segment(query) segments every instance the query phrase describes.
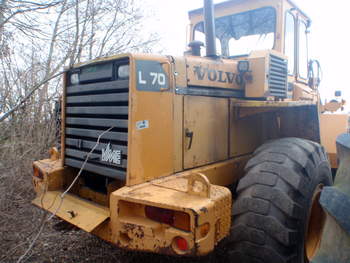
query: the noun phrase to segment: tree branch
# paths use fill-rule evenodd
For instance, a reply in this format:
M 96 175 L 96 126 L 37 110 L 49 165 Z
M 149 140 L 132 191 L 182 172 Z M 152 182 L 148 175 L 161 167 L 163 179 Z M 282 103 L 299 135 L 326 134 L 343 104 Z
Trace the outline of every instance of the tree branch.
M 19 109 L 21 105 L 25 103 L 34 93 L 37 90 L 43 85 L 49 81 L 63 74 L 65 72 L 63 71 L 49 77 L 48 77 L 40 82 L 40 83 L 33 87 L 31 91 L 15 106 L 7 112 L 0 117 L 0 122 L 4 121 L 6 119 L 12 114 Z

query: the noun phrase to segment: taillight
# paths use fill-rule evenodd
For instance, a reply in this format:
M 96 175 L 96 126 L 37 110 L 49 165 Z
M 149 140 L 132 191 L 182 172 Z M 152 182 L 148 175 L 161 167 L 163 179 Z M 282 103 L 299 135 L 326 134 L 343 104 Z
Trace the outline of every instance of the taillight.
M 190 217 L 187 213 L 168 209 L 161 208 L 150 206 L 145 206 L 145 211 L 146 217 L 150 219 L 155 221 L 173 226 L 173 227 L 181 229 L 181 230 L 190 231 Z
M 158 222 L 167 224 L 172 225 L 173 225 L 175 217 L 175 211 L 166 209 L 148 206 L 146 206 L 145 209 L 146 216 L 150 219 L 151 219 Z

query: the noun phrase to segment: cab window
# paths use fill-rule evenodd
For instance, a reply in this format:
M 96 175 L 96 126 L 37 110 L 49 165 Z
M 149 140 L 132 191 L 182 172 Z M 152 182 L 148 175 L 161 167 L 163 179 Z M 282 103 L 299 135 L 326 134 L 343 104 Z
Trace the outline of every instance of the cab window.
M 299 50 L 298 54 L 299 58 L 299 66 L 298 64 L 299 70 L 299 77 L 304 78 L 302 79 L 307 79 L 308 75 L 308 50 L 307 31 L 307 26 L 305 22 L 301 21 L 299 23 Z
M 221 47 L 221 55 L 229 57 L 243 55 L 248 55 L 251 51 L 256 50 L 272 49 L 274 47 L 276 23 L 276 10 L 272 7 L 263 7 L 263 8 L 217 18 L 215 20 L 215 27 L 217 42 L 221 44 L 217 46 Z M 200 22 L 195 26 L 194 33 L 194 40 L 202 40 L 204 33 L 204 23 Z
M 285 54 L 288 58 L 288 73 L 292 76 L 295 72 L 295 19 L 293 15 L 287 11 L 286 15 L 285 24 L 285 43 L 284 52 Z

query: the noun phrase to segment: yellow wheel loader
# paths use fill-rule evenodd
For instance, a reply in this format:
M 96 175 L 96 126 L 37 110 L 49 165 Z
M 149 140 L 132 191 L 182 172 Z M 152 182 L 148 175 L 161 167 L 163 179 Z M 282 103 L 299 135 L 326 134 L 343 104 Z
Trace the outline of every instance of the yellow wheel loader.
M 94 60 L 67 68 L 65 73 L 61 112 L 61 150 L 51 149 L 51 158 L 34 162 L 33 186 L 38 195 L 33 203 L 78 227 L 124 249 L 180 256 L 203 256 L 213 251 L 220 242 L 224 245 L 228 262 L 297 263 L 310 262 L 318 252 L 325 223 L 324 213 L 319 201 L 322 189 L 333 184 L 329 156 L 336 151 L 326 151 L 321 145 L 321 107 L 318 90 L 319 80 L 317 63 L 309 62 L 307 48 L 310 18 L 290 0 L 232 0 L 215 5 L 209 0 L 204 0 L 204 8 L 189 12 L 191 36 L 189 48 L 182 57 L 141 54 L 123 54 Z M 335 144 L 335 137 L 347 129 L 347 122 L 334 133 L 323 137 Z M 331 167 L 336 168 L 336 160 Z

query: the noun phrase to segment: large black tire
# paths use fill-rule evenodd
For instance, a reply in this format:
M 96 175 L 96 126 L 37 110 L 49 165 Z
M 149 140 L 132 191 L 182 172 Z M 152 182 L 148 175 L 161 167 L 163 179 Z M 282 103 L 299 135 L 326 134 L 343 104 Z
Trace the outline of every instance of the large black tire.
M 237 198 L 233 204 L 233 218 L 231 231 L 226 250 L 231 262 L 250 263 L 307 263 L 304 247 L 310 208 L 315 190 L 321 185 L 327 186 L 332 184 L 331 170 L 324 149 L 319 144 L 298 138 L 283 138 L 266 143 L 257 149 L 245 168 L 246 175 L 240 181 L 237 188 Z

